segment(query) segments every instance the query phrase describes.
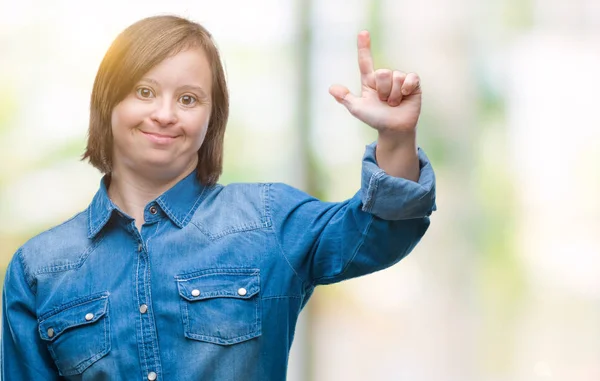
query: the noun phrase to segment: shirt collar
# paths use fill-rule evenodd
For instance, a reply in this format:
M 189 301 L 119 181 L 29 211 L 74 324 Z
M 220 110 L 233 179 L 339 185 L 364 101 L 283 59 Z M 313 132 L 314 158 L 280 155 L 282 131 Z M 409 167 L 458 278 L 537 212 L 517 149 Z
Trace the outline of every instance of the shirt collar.
M 185 227 L 190 221 L 201 201 L 206 187 L 201 184 L 197 177 L 195 170 L 149 204 L 157 203 L 174 224 L 181 228 Z M 88 238 L 94 238 L 109 221 L 113 213 L 119 212 L 118 207 L 109 199 L 106 183 L 107 176 L 104 176 L 100 182 L 100 187 L 88 208 Z

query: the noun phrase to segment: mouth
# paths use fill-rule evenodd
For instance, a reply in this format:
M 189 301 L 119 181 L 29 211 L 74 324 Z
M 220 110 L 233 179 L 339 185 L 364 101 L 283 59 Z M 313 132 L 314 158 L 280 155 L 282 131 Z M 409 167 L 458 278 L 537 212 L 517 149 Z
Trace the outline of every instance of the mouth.
M 172 142 L 176 139 L 176 136 L 172 136 L 155 133 L 153 133 L 141 131 L 143 135 L 151 141 L 151 142 L 162 145 L 168 144 Z

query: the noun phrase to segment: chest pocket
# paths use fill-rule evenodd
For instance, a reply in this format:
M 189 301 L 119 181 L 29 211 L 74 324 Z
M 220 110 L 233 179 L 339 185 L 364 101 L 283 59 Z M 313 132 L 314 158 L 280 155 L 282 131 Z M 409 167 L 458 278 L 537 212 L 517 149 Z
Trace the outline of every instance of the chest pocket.
M 72 301 L 40 316 L 38 323 L 39 334 L 42 340 L 46 341 L 49 351 L 55 362 L 61 376 L 70 376 L 80 374 L 110 351 L 110 330 L 108 312 L 108 293 L 101 293 Z
M 185 338 L 193 339 L 223 345 L 229 345 L 239 343 L 257 337 L 261 335 L 261 307 L 259 295 L 260 287 L 259 269 L 212 269 L 199 272 L 177 276 L 176 280 L 180 299 Z

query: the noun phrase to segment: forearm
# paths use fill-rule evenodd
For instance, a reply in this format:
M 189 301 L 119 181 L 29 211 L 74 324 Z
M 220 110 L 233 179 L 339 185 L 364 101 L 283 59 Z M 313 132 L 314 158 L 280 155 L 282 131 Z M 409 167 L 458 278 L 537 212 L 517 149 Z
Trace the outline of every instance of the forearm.
M 418 181 L 420 174 L 418 154 L 416 139 L 416 131 L 404 134 L 395 134 L 392 136 L 386 136 L 383 132 L 379 134 L 376 149 L 376 158 L 378 166 L 387 174 L 394 177 L 402 178 L 416 182 Z

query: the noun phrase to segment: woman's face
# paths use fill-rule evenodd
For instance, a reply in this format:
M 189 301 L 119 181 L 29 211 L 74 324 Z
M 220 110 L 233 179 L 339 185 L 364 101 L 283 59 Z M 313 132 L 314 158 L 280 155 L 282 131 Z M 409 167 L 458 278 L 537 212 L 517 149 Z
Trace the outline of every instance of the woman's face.
M 160 178 L 176 177 L 195 168 L 198 160 L 197 153 L 204 140 L 211 113 L 211 69 L 205 53 L 201 48 L 191 48 L 166 59 L 146 73 L 124 100 L 115 106 L 112 113 L 113 155 L 113 170 L 117 171 L 126 169 L 147 177 Z

